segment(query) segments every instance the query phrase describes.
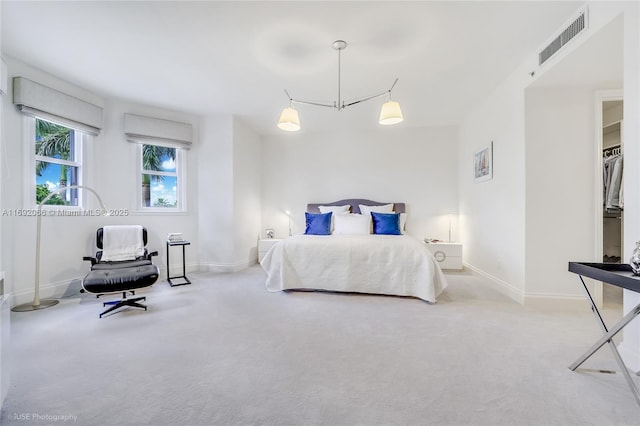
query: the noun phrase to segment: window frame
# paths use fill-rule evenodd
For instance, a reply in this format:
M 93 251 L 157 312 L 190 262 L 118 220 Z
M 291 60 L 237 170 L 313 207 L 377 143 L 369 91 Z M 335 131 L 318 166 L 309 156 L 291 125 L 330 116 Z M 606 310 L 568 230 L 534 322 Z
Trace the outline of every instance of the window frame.
M 139 213 L 148 214 L 183 215 L 187 213 L 187 199 L 186 190 L 187 186 L 186 181 L 187 180 L 186 165 L 187 150 L 179 144 L 151 143 L 154 141 L 147 141 L 144 143 L 133 143 L 135 151 L 135 180 L 136 184 L 135 197 L 135 211 Z M 169 176 L 176 177 L 176 199 L 177 203 L 176 207 L 164 207 L 144 206 L 142 196 L 142 174 L 149 174 L 161 176 Z M 176 149 L 176 155 L 175 160 L 176 168 L 176 172 L 168 172 L 143 169 L 143 156 L 142 151 L 144 145 L 160 146 Z
M 38 161 L 42 161 L 53 164 L 72 166 L 77 168 L 77 182 L 73 185 L 86 185 L 88 165 L 87 160 L 88 156 L 87 149 L 93 136 L 65 124 L 61 124 L 51 120 L 35 116 L 25 115 L 23 118 L 23 133 L 25 142 L 24 145 L 26 151 L 25 159 L 27 163 L 25 169 L 26 176 L 24 180 L 26 183 L 24 190 L 24 202 L 23 204 L 26 209 L 34 209 L 39 207 L 36 196 L 36 188 L 37 184 L 36 171 L 36 165 Z M 74 160 L 67 160 L 44 156 L 37 155 L 35 151 L 36 127 L 36 120 L 45 121 L 74 130 L 73 144 Z M 81 210 L 86 208 L 84 195 L 83 191 L 77 191 L 77 205 L 63 205 L 43 204 L 41 208 L 44 210 L 59 209 L 72 210 Z

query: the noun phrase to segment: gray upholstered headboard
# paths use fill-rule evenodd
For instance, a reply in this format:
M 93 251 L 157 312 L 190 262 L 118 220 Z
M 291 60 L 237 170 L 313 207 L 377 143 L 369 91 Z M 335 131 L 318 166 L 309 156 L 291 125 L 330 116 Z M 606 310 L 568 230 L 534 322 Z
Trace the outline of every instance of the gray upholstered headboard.
M 390 204 L 392 203 L 378 202 L 365 199 L 345 199 L 343 200 L 327 203 L 313 203 L 307 204 L 307 212 L 314 213 L 319 213 L 319 206 L 334 206 L 351 205 L 351 213 L 360 213 L 359 205 L 377 206 L 381 205 Z M 405 213 L 405 203 L 394 203 L 394 212 L 399 213 Z

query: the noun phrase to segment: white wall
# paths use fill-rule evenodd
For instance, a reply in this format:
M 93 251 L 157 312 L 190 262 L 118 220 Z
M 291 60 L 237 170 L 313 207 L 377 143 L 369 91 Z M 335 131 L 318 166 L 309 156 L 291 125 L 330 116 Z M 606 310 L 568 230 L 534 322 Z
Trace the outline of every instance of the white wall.
M 257 261 L 257 241 L 261 226 L 260 221 L 261 202 L 260 197 L 260 179 L 261 173 L 260 138 L 240 121 L 229 115 L 206 117 L 201 118 L 201 143 L 197 160 L 197 169 L 200 185 L 198 200 L 199 221 L 198 221 L 200 265 L 201 270 L 226 272 L 240 270 Z
M 276 238 L 288 235 L 288 219 L 284 211 L 291 210 L 293 233 L 303 233 L 305 228 L 304 212 L 308 203 L 331 202 L 346 198 L 363 198 L 384 202 L 407 202 L 407 233 L 420 238 L 429 237 L 447 240 L 448 236 L 448 213 L 457 214 L 456 186 L 457 130 L 451 127 L 427 128 L 411 128 L 400 125 L 393 128 L 382 128 L 378 130 L 346 133 L 287 134 L 265 137 L 263 148 L 263 184 L 262 235 L 265 228 L 275 228 Z
M 594 122 L 594 90 L 590 88 L 571 88 L 554 87 L 531 89 L 526 91 L 526 270 L 526 297 L 559 297 L 584 299 L 583 291 L 574 275 L 567 273 L 568 261 L 593 261 L 595 242 L 594 210 L 595 196 L 595 126 L 587 124 Z
M 565 178 L 569 170 L 556 160 L 542 163 L 546 175 L 539 169 L 542 147 L 530 146 L 550 136 L 545 129 L 527 129 L 525 142 L 524 117 L 528 126 L 550 122 L 557 129 L 562 123 L 548 115 L 542 110 L 551 106 L 570 119 L 569 126 L 574 129 L 580 119 L 587 132 L 594 131 L 593 110 L 587 111 L 584 93 L 567 91 L 568 100 L 553 95 L 545 105 L 540 93 L 531 92 L 525 109 L 525 90 L 559 65 L 610 22 L 623 13 L 624 31 L 625 203 L 624 258 L 628 258 L 640 232 L 640 85 L 639 6 L 637 2 L 589 2 L 589 28 L 540 68 L 537 64 L 537 55 L 533 54 L 505 81 L 467 116 L 462 124 L 459 156 L 461 239 L 469 251 L 466 260 L 473 268 L 493 281 L 496 287 L 522 303 L 528 295 L 572 296 L 576 290 L 571 290 L 567 281 L 571 275 L 561 263 L 595 252 L 592 219 L 589 223 L 578 211 L 581 206 L 587 207 L 591 218 L 595 217 L 593 195 L 581 193 L 576 206 L 569 206 L 564 199 L 560 205 L 569 215 L 565 223 L 569 227 L 545 226 L 551 215 L 540 206 L 545 202 L 557 200 L 556 195 L 548 194 L 552 180 Z M 473 185 L 467 171 L 471 154 L 489 140 L 494 140 L 496 150 L 494 158 L 495 178 L 488 183 Z M 592 136 L 582 130 L 567 142 L 570 146 L 560 148 L 568 163 L 576 161 L 576 167 L 584 165 L 576 179 L 589 178 L 595 159 L 585 151 L 571 152 L 571 147 L 576 148 L 580 135 L 584 136 L 586 144 Z M 621 352 L 631 368 L 640 369 L 640 326 L 631 323 L 625 331 Z M 640 301 L 640 296 L 625 291 L 625 312 Z M 575 79 L 583 77 L 588 70 L 579 68 L 572 71 Z M 574 196 L 565 185 L 561 189 L 567 198 Z M 504 216 L 505 200 L 509 200 L 509 214 Z M 545 243 L 553 247 L 547 256 L 544 252 Z M 602 57 L 592 57 L 592 63 L 600 63 Z M 557 237 L 562 239 L 561 247 L 555 247 Z M 514 183 L 505 188 L 506 182 Z
M 43 219 L 41 255 L 41 297 L 60 297 L 67 291 L 78 290 L 79 280 L 88 272 L 88 263 L 82 261 L 82 256 L 95 254 L 95 229 L 104 224 L 142 224 L 148 228 L 149 235 L 148 248 L 161 254 L 154 261 L 164 274 L 166 257 L 164 243 L 168 232 L 181 232 L 197 246 L 198 241 L 197 214 L 197 174 L 188 166 L 188 212 L 184 214 L 152 214 L 135 212 L 135 145 L 127 142 L 122 129 L 123 113 L 128 112 L 194 124 L 196 141 L 198 119 L 183 114 L 139 105 L 115 99 L 106 99 L 14 60 L 8 59 L 10 77 L 23 76 L 104 107 L 104 128 L 87 149 L 86 165 L 89 175 L 85 184 L 97 191 L 109 209 L 129 209 L 130 215 L 121 217 L 47 217 Z M 9 288 L 14 297 L 13 304 L 29 302 L 33 296 L 36 221 L 34 217 L 4 216 L 3 223 L 2 250 Z M 12 92 L 10 85 L 10 92 L 3 100 L 6 137 L 3 144 L 7 167 L 2 183 L 2 204 L 4 209 L 30 208 L 24 201 L 27 180 L 23 132 L 23 117 L 11 102 Z M 192 265 L 198 263 L 196 251 L 187 250 L 187 262 Z M 187 155 L 187 164 L 193 164 L 197 155 L 197 145 Z M 85 195 L 89 207 L 99 207 L 94 197 L 88 191 Z
M 489 278 L 496 288 L 522 303 L 530 292 L 534 296 L 551 291 L 556 296 L 567 295 L 568 287 L 536 288 L 534 282 L 542 282 L 535 272 L 531 286 L 524 271 L 547 270 L 543 251 L 544 239 L 538 231 L 545 226 L 548 216 L 538 218 L 536 210 L 547 198 L 538 196 L 548 190 L 549 179 L 531 180 L 524 170 L 537 170 L 539 158 L 532 157 L 538 152 L 525 135 L 525 118 L 532 120 L 525 108 L 525 90 L 552 70 L 622 12 L 632 15 L 636 13 L 637 5 L 633 3 L 589 3 L 589 28 L 540 68 L 537 64 L 537 54 L 534 53 L 465 118 L 461 126 L 459 161 L 460 232 L 462 241 L 469 253 L 465 260 L 472 269 Z M 469 166 L 473 152 L 494 140 L 494 180 L 474 185 Z M 555 273 L 546 277 L 548 283 L 566 279 L 566 267 L 554 269 Z M 565 169 L 548 169 L 560 164 L 546 162 L 543 167 L 555 177 L 562 177 Z M 563 240 L 580 242 L 584 235 L 572 231 L 562 233 Z M 625 57 L 625 67 L 637 59 L 637 52 Z M 593 113 L 590 121 L 582 123 L 588 132 L 593 130 Z M 575 69 L 574 76 L 582 76 L 589 70 Z M 544 237 L 557 238 L 557 234 L 544 233 Z M 538 252 L 531 255 L 527 250 L 535 247 Z M 625 34 L 625 44 L 631 41 L 637 43 Z M 587 233 L 594 227 L 590 223 Z M 572 156 L 566 161 L 574 161 Z
M 524 185 L 524 95 L 523 88 L 528 74 L 520 68 L 507 79 L 486 99 L 475 107 L 462 123 L 460 131 L 460 146 L 458 156 L 458 170 L 460 210 L 460 236 L 466 252 L 464 261 L 468 267 L 490 279 L 496 288 L 518 301 L 523 301 L 525 252 L 524 217 L 525 202 Z M 473 154 L 491 143 L 493 141 L 493 179 L 476 184 L 473 178 Z
M 601 176 L 602 151 L 597 152 L 595 107 L 597 91 L 623 88 L 623 18 L 620 16 L 601 26 L 571 52 L 565 55 L 561 64 L 549 70 L 526 89 L 526 209 L 527 237 L 526 296 L 528 300 L 550 297 L 583 300 L 583 292 L 574 275 L 567 273 L 567 262 L 572 261 L 601 261 L 602 229 L 602 207 L 596 204 L 596 192 L 602 189 L 595 176 Z
M 236 264 L 247 266 L 257 262 L 257 242 L 260 237 L 262 225 L 261 219 L 262 203 L 261 185 L 262 171 L 262 139 L 237 118 L 234 121 L 234 156 L 233 160 L 234 168 L 234 221 L 235 239 L 234 248 Z
M 205 117 L 201 118 L 200 147 L 196 165 L 200 187 L 198 199 L 198 230 L 200 237 L 198 252 L 200 256 L 200 262 L 202 270 L 234 270 L 233 240 L 234 242 L 233 218 L 233 117 L 228 115 L 216 117 Z
M 10 379 L 10 365 L 9 358 L 10 336 L 10 319 L 8 294 L 0 294 L 0 409 L 2 406 L 5 398 L 8 392 Z M 4 162 L 4 157 L 2 148 L 5 142 L 4 129 L 4 121 L 3 106 L 4 102 L 0 99 L 0 189 L 4 178 L 4 170 L 2 166 Z M 2 244 L 0 244 L 0 278 L 4 278 L 4 265 L 2 253 Z M 3 238 L 3 232 L 2 230 L 3 220 L 0 218 L 0 242 Z M 2 197 L 0 197 L 0 213 L 2 210 Z M 2 4 L 0 2 L 0 23 L 1 19 Z M 2 81 L 3 86 L 9 83 L 6 81 Z M 6 97 L 6 95 L 0 95 L 0 98 Z M 0 57 L 2 57 L 2 53 L 0 48 Z M 2 45 L 0 34 L 0 46 Z M 2 74 L 2 78 L 7 77 Z M 7 288 L 4 292 L 9 292 Z
M 640 6 L 636 3 L 628 7 L 624 16 L 624 115 L 625 119 L 624 123 L 625 189 L 625 207 L 624 244 L 623 259 L 629 259 L 634 248 L 635 242 L 640 240 Z M 619 347 L 621 354 L 630 368 L 636 371 L 640 370 L 640 324 L 637 320 L 629 324 L 624 331 L 623 341 Z M 640 304 L 640 293 L 624 290 L 623 312 L 630 312 L 636 305 Z

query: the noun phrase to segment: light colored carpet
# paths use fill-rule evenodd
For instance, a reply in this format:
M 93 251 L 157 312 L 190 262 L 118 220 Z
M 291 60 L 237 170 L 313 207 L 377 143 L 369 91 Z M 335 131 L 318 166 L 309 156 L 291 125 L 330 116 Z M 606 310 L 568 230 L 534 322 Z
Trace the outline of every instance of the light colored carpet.
M 163 280 L 145 292 L 149 311 L 130 310 L 100 319 L 101 300 L 91 295 L 72 294 L 55 307 L 41 311 L 12 314 L 12 384 L 0 418 L 2 426 L 55 424 L 96 425 L 634 425 L 640 424 L 640 411 L 622 375 L 570 371 L 567 367 L 601 335 L 586 302 L 582 309 L 545 309 L 520 306 L 493 291 L 480 279 L 465 273 L 447 274 L 450 285 L 435 306 L 412 298 L 303 292 L 269 293 L 264 289 L 265 274 L 258 265 L 236 274 L 193 273 L 191 286 L 171 287 Z M 584 367 L 617 369 L 609 350 L 603 347 Z M 605 313 L 611 322 L 621 313 L 609 307 Z

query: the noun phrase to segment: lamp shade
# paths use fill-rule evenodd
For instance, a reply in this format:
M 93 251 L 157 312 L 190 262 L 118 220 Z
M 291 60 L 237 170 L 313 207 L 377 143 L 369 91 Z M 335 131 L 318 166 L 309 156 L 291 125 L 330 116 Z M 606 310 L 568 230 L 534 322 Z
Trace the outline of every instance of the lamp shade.
M 390 125 L 399 123 L 403 121 L 403 116 L 400 107 L 399 103 L 395 101 L 388 101 L 382 105 L 379 119 L 379 123 L 383 125 Z
M 288 107 L 282 110 L 278 124 L 278 127 L 283 130 L 288 131 L 297 131 L 301 129 L 298 112 L 294 108 Z

